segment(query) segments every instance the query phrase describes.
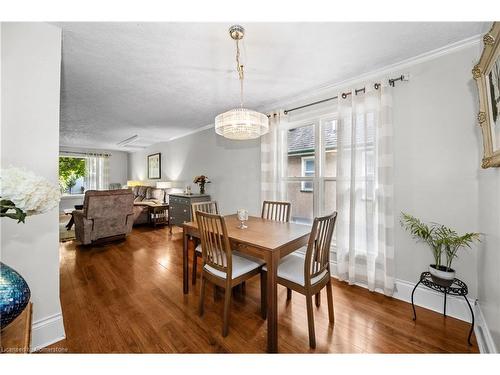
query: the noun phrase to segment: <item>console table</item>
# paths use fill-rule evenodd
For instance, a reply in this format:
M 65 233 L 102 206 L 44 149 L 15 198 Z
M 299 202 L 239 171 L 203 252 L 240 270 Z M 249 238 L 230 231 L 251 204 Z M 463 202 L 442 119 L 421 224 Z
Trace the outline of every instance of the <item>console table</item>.
M 421 284 L 429 288 L 444 294 L 444 306 L 443 315 L 446 316 L 446 299 L 447 295 L 463 296 L 470 310 L 472 318 L 471 325 L 468 337 L 468 344 L 472 346 L 471 340 L 471 336 L 473 331 L 474 325 L 474 313 L 472 308 L 467 298 L 468 290 L 467 285 L 462 281 L 456 278 L 454 279 L 452 284 L 448 287 L 442 286 L 436 283 L 432 280 L 430 272 L 423 272 L 420 277 L 420 279 L 413 289 L 411 296 L 411 300 L 413 311 L 413 320 L 416 321 L 416 312 L 414 304 L 414 294 L 419 284 Z
M 183 223 L 192 221 L 191 204 L 193 203 L 205 201 L 210 201 L 210 195 L 204 194 L 169 194 L 170 216 L 170 224 L 182 227 Z

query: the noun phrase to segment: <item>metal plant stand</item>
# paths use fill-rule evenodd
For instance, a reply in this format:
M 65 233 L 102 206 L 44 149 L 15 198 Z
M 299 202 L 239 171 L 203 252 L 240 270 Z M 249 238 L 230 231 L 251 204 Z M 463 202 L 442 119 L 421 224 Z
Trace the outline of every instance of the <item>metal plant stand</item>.
M 471 340 L 471 336 L 473 331 L 474 325 L 474 313 L 472 308 L 467 298 L 468 290 L 467 285 L 462 281 L 456 278 L 453 281 L 452 285 L 447 287 L 437 284 L 432 280 L 430 272 L 423 272 L 420 277 L 419 282 L 415 286 L 413 290 L 411 295 L 411 299 L 413 311 L 413 320 L 416 321 L 416 312 L 414 302 L 414 293 L 420 283 L 431 289 L 435 290 L 444 294 L 444 308 L 443 315 L 446 316 L 446 307 L 447 295 L 463 296 L 470 310 L 472 318 L 470 331 L 468 337 L 468 344 L 472 346 Z

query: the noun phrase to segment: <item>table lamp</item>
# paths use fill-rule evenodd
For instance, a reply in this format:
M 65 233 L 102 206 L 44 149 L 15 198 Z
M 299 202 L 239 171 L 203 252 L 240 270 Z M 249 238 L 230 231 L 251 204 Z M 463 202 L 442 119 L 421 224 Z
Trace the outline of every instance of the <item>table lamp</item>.
M 156 188 L 166 190 L 164 189 L 168 189 L 172 188 L 173 185 L 172 182 L 166 181 L 158 181 L 160 182 L 156 182 Z M 164 203 L 166 203 L 166 192 L 165 190 L 164 199 Z
M 127 186 L 130 187 L 139 186 L 143 185 L 143 182 L 142 181 L 134 180 L 128 180 L 127 182 Z

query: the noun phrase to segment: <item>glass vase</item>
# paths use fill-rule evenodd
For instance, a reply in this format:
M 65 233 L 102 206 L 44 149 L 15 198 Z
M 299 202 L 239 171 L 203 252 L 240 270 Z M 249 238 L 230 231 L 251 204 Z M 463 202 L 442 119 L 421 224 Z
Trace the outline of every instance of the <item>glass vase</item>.
M 24 279 L 20 274 L 10 267 L 1 262 L 0 263 L 0 305 L 1 327 L 2 329 L 11 323 L 16 317 L 20 315 L 27 305 L 30 299 L 31 293 L 28 285 Z

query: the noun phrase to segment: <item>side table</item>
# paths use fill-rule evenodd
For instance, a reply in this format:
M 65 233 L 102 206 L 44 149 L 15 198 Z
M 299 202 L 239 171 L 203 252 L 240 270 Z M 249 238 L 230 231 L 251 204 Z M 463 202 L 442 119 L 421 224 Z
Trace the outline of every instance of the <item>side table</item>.
M 21 314 L 12 322 L 6 327 L 2 328 L 1 335 L 0 352 L 13 354 L 24 353 L 30 353 L 31 349 L 31 340 L 32 318 L 32 304 L 30 301 Z
M 64 214 L 71 217 L 70 218 L 69 222 L 65 226 L 68 231 L 71 230 L 72 227 L 74 223 L 74 219 L 72 214 L 73 210 L 74 209 L 64 209 Z
M 75 204 L 74 209 L 64 209 L 64 211 L 65 215 L 69 215 L 70 216 L 70 220 L 66 225 L 67 230 L 70 231 L 72 227 L 74 224 L 73 211 L 76 210 L 83 210 L 83 205 L 76 205 Z
M 152 226 L 156 227 L 156 225 L 168 225 L 171 233 L 172 233 L 172 227 L 170 223 L 169 204 L 156 204 L 149 206 L 149 221 Z
M 446 287 L 437 284 L 432 280 L 430 272 L 423 272 L 420 277 L 419 282 L 415 286 L 412 292 L 411 296 L 411 300 L 413 311 L 413 320 L 416 321 L 416 312 L 414 304 L 414 293 L 420 283 L 427 287 L 431 289 L 435 290 L 444 294 L 444 306 L 443 315 L 446 316 L 446 301 L 447 295 L 463 296 L 470 310 L 472 318 L 470 330 L 468 336 L 468 344 L 472 346 L 471 340 L 471 336 L 473 331 L 474 325 L 474 313 L 472 308 L 467 298 L 468 290 L 467 285 L 462 281 L 456 278 L 455 278 L 450 286 Z

